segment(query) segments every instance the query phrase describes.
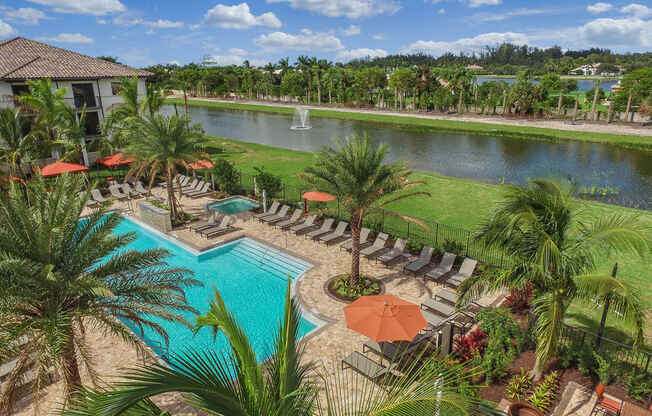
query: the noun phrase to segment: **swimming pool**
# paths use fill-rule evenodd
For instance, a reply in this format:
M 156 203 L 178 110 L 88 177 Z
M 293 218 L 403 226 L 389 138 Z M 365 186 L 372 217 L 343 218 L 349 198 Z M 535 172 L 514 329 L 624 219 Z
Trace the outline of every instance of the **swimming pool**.
M 212 203 L 208 205 L 208 209 L 214 210 L 222 213 L 228 215 L 234 214 L 240 212 L 251 210 L 260 206 L 257 202 L 250 200 L 246 198 L 238 197 L 232 197 L 225 200 Z
M 194 277 L 204 283 L 204 287 L 186 288 L 186 296 L 189 304 L 202 313 L 206 312 L 213 297 L 213 287 L 218 288 L 225 302 L 251 340 L 259 362 L 264 360 L 271 349 L 283 311 L 288 276 L 293 280 L 312 267 L 312 265 L 281 251 L 248 238 L 243 238 L 200 254 L 178 244 L 126 217 L 115 230 L 116 235 L 134 231 L 138 237 L 126 248 L 141 250 L 157 247 L 168 250 L 172 255 L 166 260 L 171 267 L 186 267 L 195 273 Z M 230 348 L 224 335 L 220 333 L 214 341 L 210 328 L 204 328 L 195 335 L 185 326 L 162 319 L 152 318 L 165 328 L 169 336 L 169 346 L 167 350 L 172 357 L 190 348 L 207 349 L 228 353 Z M 163 342 L 160 336 L 153 331 L 146 329 L 143 334 L 133 325 L 125 321 L 154 351 L 161 354 Z M 320 322 L 308 320 L 303 316 L 299 328 L 299 337 L 317 328 Z M 186 311 L 184 315 L 189 322 L 194 323 L 195 314 Z

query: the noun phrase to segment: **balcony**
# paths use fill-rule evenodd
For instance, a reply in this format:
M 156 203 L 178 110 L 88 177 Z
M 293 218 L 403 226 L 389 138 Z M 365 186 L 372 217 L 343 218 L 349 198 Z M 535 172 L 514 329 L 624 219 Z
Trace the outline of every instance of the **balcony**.
M 99 98 L 93 95 L 89 95 L 83 94 L 85 95 L 74 95 L 73 99 L 73 103 L 75 108 L 80 109 L 86 106 L 87 109 L 99 107 Z

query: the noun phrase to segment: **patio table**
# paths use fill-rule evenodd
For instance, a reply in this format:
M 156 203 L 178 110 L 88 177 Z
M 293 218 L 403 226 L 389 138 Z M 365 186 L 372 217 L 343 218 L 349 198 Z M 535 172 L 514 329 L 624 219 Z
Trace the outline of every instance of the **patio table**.
M 652 411 L 645 409 L 634 404 L 630 402 L 624 402 L 621 411 L 620 416 L 652 416 Z

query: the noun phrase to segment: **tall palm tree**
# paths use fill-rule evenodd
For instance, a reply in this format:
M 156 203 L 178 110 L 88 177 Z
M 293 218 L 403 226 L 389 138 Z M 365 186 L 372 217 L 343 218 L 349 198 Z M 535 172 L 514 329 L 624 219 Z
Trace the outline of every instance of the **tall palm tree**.
M 13 185 L 9 194 L 0 197 L 0 363 L 16 357 L 16 366 L 4 382 L 0 414 L 11 413 L 17 387 L 32 370 L 37 374 L 36 389 L 51 368 L 63 374 L 68 397 L 82 386 L 81 369 L 82 362 L 93 380 L 98 379 L 94 369 L 95 358 L 88 344 L 87 332 L 91 327 L 118 336 L 144 352 L 143 344 L 120 319 L 128 319 L 140 328 L 150 328 L 166 338 L 165 330 L 151 318 L 156 317 L 185 322 L 177 312 L 192 310 L 185 302 L 183 287 L 200 284 L 188 276 L 190 271 L 180 268 L 169 268 L 165 262 L 166 250 L 154 249 L 143 251 L 130 250 L 126 246 L 136 238 L 134 234 L 115 235 L 114 231 L 121 219 L 118 213 L 109 213 L 102 207 L 82 219 L 82 212 L 90 196 L 90 190 L 83 192 L 83 177 L 64 175 L 47 184 L 39 175 L 27 185 L 27 198 Z
M 28 120 L 19 109 L 7 109 L 0 109 L 0 158 L 8 164 L 10 175 L 20 178 L 24 177 L 22 166 L 22 161 L 34 151 L 34 137 L 29 131 Z
M 65 102 L 64 97 L 66 93 L 66 88 L 61 88 L 55 89 L 50 79 L 39 79 L 41 80 L 28 82 L 29 88 L 29 92 L 20 96 L 20 102 L 28 108 L 36 113 L 35 119 L 32 125 L 32 131 L 35 137 L 40 140 L 42 149 L 47 151 L 53 143 L 61 139 L 61 135 L 67 124 L 66 114 L 69 106 Z
M 610 298 L 615 310 L 621 313 L 624 320 L 633 324 L 636 342 L 643 338 L 644 308 L 637 290 L 622 280 L 616 279 L 610 275 L 597 272 L 597 264 L 604 256 L 633 253 L 643 256 L 650 254 L 649 230 L 634 217 L 615 215 L 595 218 L 586 216 L 572 199 L 575 192 L 575 186 L 548 179 L 535 179 L 526 187 L 511 186 L 504 200 L 487 223 L 481 228 L 478 237 L 490 245 L 512 254 L 515 260 L 513 265 L 499 272 L 475 276 L 465 281 L 459 289 L 463 304 L 483 294 L 510 288 L 524 288 L 530 285 L 534 288 L 534 314 L 536 318 L 536 362 L 533 374 L 537 380 L 541 377 L 545 364 L 557 351 L 566 312 L 572 302 L 590 302 L 594 299 Z
M 174 180 L 179 167 L 198 160 L 203 156 L 202 147 L 207 141 L 199 124 L 190 125 L 185 117 L 180 117 L 176 115 L 166 116 L 157 114 L 152 116 L 133 118 L 125 127 L 124 131 L 130 142 L 125 151 L 135 159 L 127 176 L 141 177 L 144 173 L 149 174 L 150 188 L 157 174 L 162 172 L 166 179 L 168 203 L 173 221 L 177 219 L 180 213 L 174 187 Z
M 423 366 L 419 368 L 412 366 L 405 376 L 395 378 L 385 391 L 364 378 L 349 372 L 345 375 L 340 372 L 335 377 L 325 376 L 310 362 L 306 362 L 304 347 L 297 340 L 300 321 L 299 309 L 291 297 L 288 283 L 284 316 L 268 360 L 260 367 L 250 341 L 217 292 L 208 312 L 197 320 L 197 329 L 207 326 L 224 333 L 230 343 L 231 354 L 220 355 L 210 350 L 203 352 L 189 351 L 167 365 L 153 364 L 136 369 L 126 376 L 126 381 L 118 384 L 115 390 L 103 392 L 89 391 L 63 412 L 63 416 L 111 416 L 115 415 L 154 416 L 168 415 L 150 401 L 151 396 L 169 392 L 184 392 L 188 403 L 195 408 L 208 414 L 230 416 L 346 416 L 350 415 L 373 416 L 413 415 L 418 414 L 457 416 L 480 414 L 477 400 L 459 392 L 457 386 L 465 369 L 459 365 L 446 368 Z M 359 395 L 355 401 L 349 397 L 354 391 Z M 317 384 L 321 378 L 322 385 Z
M 343 140 L 336 139 L 336 148 L 324 148 L 319 151 L 313 166 L 307 167 L 302 177 L 318 189 L 328 192 L 339 197 L 349 213 L 352 238 L 352 261 L 350 275 L 350 285 L 357 285 L 359 277 L 360 249 L 360 233 L 365 216 L 374 208 L 405 198 L 421 194 L 430 195 L 425 192 L 410 192 L 397 195 L 398 191 L 407 189 L 422 183 L 407 181 L 411 172 L 403 163 L 384 164 L 389 148 L 386 144 L 372 145 L 368 137 L 361 138 L 354 136 Z

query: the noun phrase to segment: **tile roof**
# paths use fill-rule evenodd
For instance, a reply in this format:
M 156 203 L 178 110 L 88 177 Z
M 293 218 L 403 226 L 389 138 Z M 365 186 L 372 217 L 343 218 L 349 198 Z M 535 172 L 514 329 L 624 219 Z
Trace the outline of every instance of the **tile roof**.
M 126 76 L 133 76 L 146 77 L 153 74 L 145 71 L 91 57 L 21 37 L 0 41 L 0 80 L 13 81 L 20 81 L 29 79 L 50 78 L 56 80 L 70 80 L 81 79 L 85 80 Z

